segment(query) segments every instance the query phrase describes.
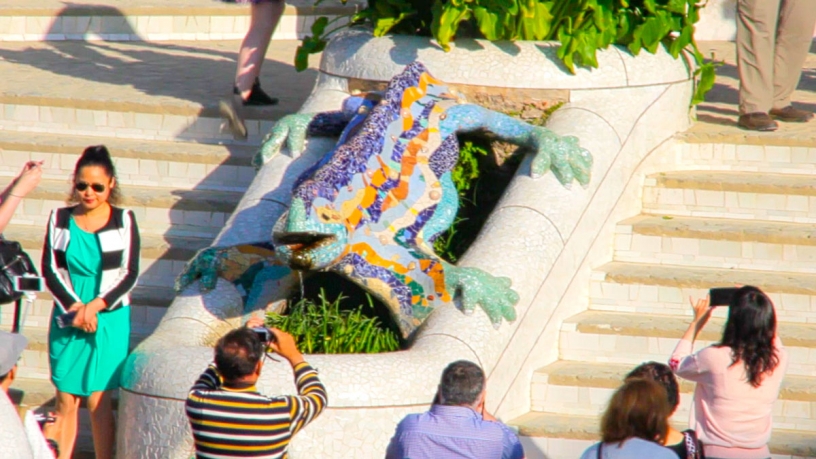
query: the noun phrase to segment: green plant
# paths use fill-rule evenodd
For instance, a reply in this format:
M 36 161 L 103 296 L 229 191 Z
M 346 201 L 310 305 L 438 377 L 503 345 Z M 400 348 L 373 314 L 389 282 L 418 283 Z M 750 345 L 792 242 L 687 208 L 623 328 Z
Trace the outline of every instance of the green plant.
M 395 351 L 400 349 L 400 340 L 396 333 L 382 324 L 379 318 L 366 314 L 374 310 L 373 299 L 366 294 L 368 303 L 351 309 L 344 309 L 341 305 L 345 297 L 340 295 L 330 302 L 321 288 L 317 303 L 306 298 L 295 303 L 285 315 L 270 313 L 267 317 L 267 324 L 276 327 L 293 335 L 302 352 L 309 353 L 337 354 L 342 353 L 374 353 Z
M 576 66 L 597 67 L 596 51 L 614 45 L 624 46 L 636 56 L 644 49 L 653 54 L 662 44 L 674 58 L 679 58 L 683 50 L 688 50 L 696 62 L 697 87 L 691 103 L 696 104 L 702 101 L 706 92 L 713 87 L 716 63 L 706 62 L 694 39 L 694 24 L 698 22 L 700 9 L 706 5 L 707 0 L 368 0 L 367 7 L 350 18 L 351 24 L 367 24 L 372 26 L 375 37 L 388 33 L 433 36 L 441 47 L 447 50 L 451 41 L 457 36 L 471 35 L 492 40 L 558 40 L 561 44 L 556 54 L 573 74 Z M 345 25 L 326 31 L 332 21 L 321 17 L 312 27 L 312 35 L 305 38 L 297 51 L 296 66 L 299 70 L 306 69 L 308 54 L 323 51 L 327 36 Z

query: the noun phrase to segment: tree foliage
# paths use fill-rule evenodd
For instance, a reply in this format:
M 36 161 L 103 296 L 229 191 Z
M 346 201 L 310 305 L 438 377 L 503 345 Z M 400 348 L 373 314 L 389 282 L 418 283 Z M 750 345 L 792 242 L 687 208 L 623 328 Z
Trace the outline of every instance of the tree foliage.
M 561 45 L 557 52 L 558 57 L 571 72 L 575 72 L 576 66 L 598 67 L 596 52 L 611 45 L 625 46 L 635 56 L 644 50 L 654 54 L 662 44 L 674 58 L 679 58 L 684 50 L 688 51 L 696 62 L 697 85 L 692 104 L 701 102 L 705 94 L 714 84 L 715 64 L 706 62 L 694 39 L 694 26 L 706 1 L 696 0 L 368 0 L 367 7 L 351 17 L 351 24 L 366 24 L 372 26 L 375 37 L 390 33 L 427 36 L 433 36 L 443 49 L 448 50 L 451 42 L 458 36 L 469 36 L 491 40 L 557 40 Z M 306 69 L 308 55 L 324 50 L 327 36 L 346 25 L 327 30 L 332 21 L 320 17 L 312 27 L 312 34 L 304 39 L 297 52 L 296 67 L 300 70 Z

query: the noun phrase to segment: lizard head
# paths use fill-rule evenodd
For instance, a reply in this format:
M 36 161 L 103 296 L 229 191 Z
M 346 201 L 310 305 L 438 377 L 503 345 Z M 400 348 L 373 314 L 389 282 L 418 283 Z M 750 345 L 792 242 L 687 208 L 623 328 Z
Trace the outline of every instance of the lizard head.
M 327 268 L 342 255 L 348 238 L 346 227 L 339 221 L 339 217 L 328 209 L 316 209 L 312 212 L 308 212 L 302 199 L 294 198 L 288 212 L 281 216 L 273 232 L 273 239 L 276 249 L 277 256 L 291 268 L 297 270 L 319 270 Z

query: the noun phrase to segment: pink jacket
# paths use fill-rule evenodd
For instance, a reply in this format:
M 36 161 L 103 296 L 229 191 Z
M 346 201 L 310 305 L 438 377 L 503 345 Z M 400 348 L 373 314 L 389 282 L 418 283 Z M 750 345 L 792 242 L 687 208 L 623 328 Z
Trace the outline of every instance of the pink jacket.
M 672 355 L 670 365 L 679 377 L 696 382 L 693 405 L 690 414 L 690 427 L 694 429 L 703 443 L 706 456 L 727 459 L 763 459 L 771 456 L 767 444 L 771 436 L 773 404 L 777 399 L 788 362 L 788 353 L 777 336 L 775 343 L 778 352 L 779 364 L 771 374 L 766 374 L 760 386 L 755 389 L 747 380 L 744 367 L 741 363 L 731 366 L 731 348 L 710 346 L 693 354 L 693 343 L 687 340 L 680 340 Z

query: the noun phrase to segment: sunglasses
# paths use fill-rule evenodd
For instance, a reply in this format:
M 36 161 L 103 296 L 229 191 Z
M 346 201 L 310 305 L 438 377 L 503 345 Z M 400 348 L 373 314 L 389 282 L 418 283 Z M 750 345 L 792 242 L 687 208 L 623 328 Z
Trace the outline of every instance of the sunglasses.
M 89 184 L 85 182 L 75 182 L 75 189 L 80 192 L 84 191 L 90 186 L 93 191 L 97 193 L 101 193 L 105 191 L 106 187 L 105 185 L 96 183 L 92 184 Z

